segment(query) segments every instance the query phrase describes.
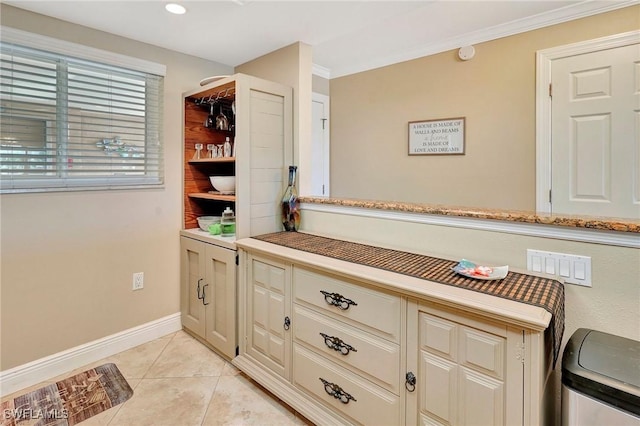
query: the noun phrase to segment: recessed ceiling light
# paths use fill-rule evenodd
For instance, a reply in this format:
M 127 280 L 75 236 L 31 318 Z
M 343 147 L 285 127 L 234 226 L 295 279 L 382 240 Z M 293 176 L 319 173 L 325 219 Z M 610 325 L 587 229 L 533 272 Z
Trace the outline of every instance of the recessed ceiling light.
M 186 13 L 186 8 L 181 5 L 174 3 L 168 3 L 170 4 L 166 4 L 165 9 L 169 12 L 175 14 L 182 14 Z

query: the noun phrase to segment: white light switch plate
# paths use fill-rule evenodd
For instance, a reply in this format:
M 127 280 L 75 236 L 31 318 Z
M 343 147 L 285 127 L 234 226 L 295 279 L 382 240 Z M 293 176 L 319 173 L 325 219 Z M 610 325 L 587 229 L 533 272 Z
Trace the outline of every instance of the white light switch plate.
M 527 270 L 535 272 L 541 272 L 546 274 L 555 275 L 564 280 L 564 282 L 574 284 L 591 287 L 591 257 L 527 249 Z

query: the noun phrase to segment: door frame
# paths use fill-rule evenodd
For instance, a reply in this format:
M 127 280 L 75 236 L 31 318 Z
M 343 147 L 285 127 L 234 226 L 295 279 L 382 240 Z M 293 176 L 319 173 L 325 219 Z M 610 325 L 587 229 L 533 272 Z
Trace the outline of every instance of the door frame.
M 537 214 L 546 213 L 551 213 L 550 191 L 552 186 L 551 165 L 551 132 L 552 128 L 551 118 L 552 110 L 551 95 L 552 71 L 553 61 L 558 59 L 630 45 L 637 44 L 640 38 L 640 30 L 622 33 L 537 51 L 536 56 L 536 197 L 536 210 Z
M 324 169 L 323 172 L 324 180 L 323 178 L 324 192 L 322 196 L 326 197 L 330 197 L 330 96 L 314 92 L 312 92 L 312 102 L 322 103 L 324 105 L 324 109 L 326 116 L 325 124 L 326 124 L 323 141 L 322 140 L 323 148 L 323 165 Z

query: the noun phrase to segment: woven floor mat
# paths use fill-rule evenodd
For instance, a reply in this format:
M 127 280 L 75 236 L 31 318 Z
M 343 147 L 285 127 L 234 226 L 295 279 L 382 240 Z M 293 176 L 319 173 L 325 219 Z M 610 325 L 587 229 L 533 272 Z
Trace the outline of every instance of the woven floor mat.
M 115 364 L 110 363 L 96 367 L 25 394 L 3 402 L 0 407 L 3 414 L 0 426 L 32 425 L 45 426 L 71 426 L 79 423 L 127 400 L 133 395 L 133 391 Z

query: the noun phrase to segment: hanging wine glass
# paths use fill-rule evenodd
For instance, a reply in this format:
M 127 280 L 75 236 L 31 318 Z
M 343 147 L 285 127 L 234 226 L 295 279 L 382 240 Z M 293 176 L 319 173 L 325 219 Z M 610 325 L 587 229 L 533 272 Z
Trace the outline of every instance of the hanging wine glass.
M 215 128 L 216 118 L 214 115 L 214 108 L 215 102 L 211 102 L 210 107 L 210 112 L 207 118 L 206 125 L 205 127 L 210 128 Z
M 222 103 L 220 106 L 220 112 L 216 118 L 215 124 L 215 128 L 221 130 L 228 130 L 228 120 L 226 116 L 224 114 L 222 110 Z

